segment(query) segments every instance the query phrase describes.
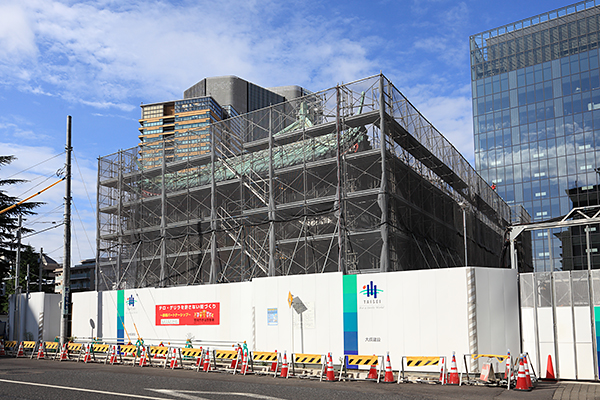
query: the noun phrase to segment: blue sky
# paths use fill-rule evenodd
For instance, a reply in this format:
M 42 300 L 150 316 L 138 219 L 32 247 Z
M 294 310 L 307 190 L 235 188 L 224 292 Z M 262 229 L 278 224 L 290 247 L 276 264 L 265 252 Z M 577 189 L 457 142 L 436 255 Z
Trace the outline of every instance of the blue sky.
M 23 199 L 55 181 L 57 172 L 63 165 L 67 114 L 73 116 L 73 148 L 76 162 L 73 166 L 73 194 L 74 198 L 72 263 L 95 256 L 95 206 L 98 157 L 136 146 L 140 104 L 180 99 L 185 89 L 207 76 L 236 75 L 265 87 L 296 84 L 315 91 L 383 72 L 440 131 L 472 162 L 473 148 L 468 39 L 470 35 L 571 4 L 552 0 L 542 2 L 451 0 L 315 1 L 226 0 L 222 1 L 112 1 L 0 0 L 0 154 L 15 154 L 19 159 L 0 171 L 1 176 L 26 179 L 31 182 L 10 188 L 9 193 Z M 64 189 L 62 183 L 37 197 L 47 203 L 23 223 L 38 232 L 62 220 Z M 23 240 L 39 251 L 41 247 L 60 263 L 63 255 L 63 230 L 58 227 Z

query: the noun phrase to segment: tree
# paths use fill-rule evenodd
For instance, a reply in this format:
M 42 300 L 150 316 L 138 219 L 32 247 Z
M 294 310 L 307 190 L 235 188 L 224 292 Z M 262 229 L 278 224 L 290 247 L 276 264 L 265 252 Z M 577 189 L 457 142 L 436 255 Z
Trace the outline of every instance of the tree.
M 0 215 L 0 277 L 4 283 L 9 275 L 11 262 L 14 262 L 16 253 L 15 242 L 16 233 L 18 226 L 18 216 L 32 215 L 36 213 L 33 210 L 42 204 L 38 202 L 25 202 L 1 214 Z M 0 179 L 0 212 L 5 209 L 19 202 L 18 198 L 8 195 L 4 187 L 25 182 L 25 180 L 19 179 Z M 0 298 L 0 312 L 4 312 L 8 302 L 9 291 L 5 289 L 5 293 Z M 16 159 L 14 156 L 6 156 L 0 155 L 0 168 L 9 164 Z M 28 229 L 21 229 L 22 233 L 32 231 Z M 25 262 L 25 268 L 28 262 L 24 258 L 21 263 Z M 11 291 L 14 293 L 14 286 Z

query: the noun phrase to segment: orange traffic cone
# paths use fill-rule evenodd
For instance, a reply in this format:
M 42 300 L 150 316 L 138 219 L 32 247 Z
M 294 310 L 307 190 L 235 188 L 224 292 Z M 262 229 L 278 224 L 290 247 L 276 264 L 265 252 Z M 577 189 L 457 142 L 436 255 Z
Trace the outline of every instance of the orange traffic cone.
M 59 361 L 69 360 L 68 359 L 68 352 L 67 343 L 64 343 L 62 348 Z
M 4 345 L 4 340 L 0 340 L 0 356 L 6 356 L 6 353 Z
M 178 368 L 177 353 L 177 348 L 173 348 L 173 351 L 170 363 L 170 368 L 173 369 Z
M 376 364 L 377 366 L 377 363 L 373 363 L 370 368 L 368 375 L 367 374 L 367 379 L 377 380 L 378 376 L 377 369 Z
M 142 345 L 141 348 L 141 352 L 140 356 L 139 365 L 141 367 L 147 366 L 148 365 L 147 352 L 145 346 Z
M 200 349 L 200 356 L 196 358 L 195 368 L 199 371 L 200 367 L 202 367 L 203 351 L 201 346 Z
M 38 350 L 37 357 L 38 361 L 40 359 L 45 359 L 44 346 L 43 342 L 41 341 L 40 340 Z
M 446 362 L 446 358 L 444 357 L 440 357 L 440 375 L 439 380 L 442 385 L 448 384 L 447 383 Z
M 505 373 L 504 378 L 506 379 L 510 379 L 512 378 L 511 367 L 511 360 L 510 351 L 507 352 L 507 357 L 505 365 Z
M 515 390 L 524 391 L 529 391 L 532 389 L 527 384 L 525 375 L 525 371 L 523 362 L 523 358 L 521 356 L 519 363 L 519 368 L 517 377 L 517 381 L 516 385 Z
M 527 359 L 527 355 L 523 357 L 524 361 L 524 368 L 526 380 L 526 382 L 529 388 L 533 388 L 533 386 L 531 378 L 529 371 Z
M 450 371 L 447 384 L 452 385 L 459 385 L 459 381 L 460 379 L 458 373 L 456 361 L 455 356 L 455 352 L 453 352 Z
M 18 349 L 18 351 L 16 357 L 24 357 L 24 355 L 23 342 L 20 342 Z
M 553 367 L 551 354 L 548 356 L 547 367 L 546 378 L 544 379 L 551 380 L 556 380 L 556 378 Z
M 231 345 L 235 348 L 236 354 L 237 355 L 233 358 L 232 359 L 231 363 L 230 368 L 235 370 L 237 367 L 237 363 L 239 356 L 239 344 L 236 348 L 236 345 Z
M 240 373 L 244 375 L 247 373 L 248 365 L 248 354 L 247 350 L 243 350 L 242 355 L 242 360 L 241 369 Z
M 276 360 L 272 362 L 272 364 L 270 368 L 270 372 L 277 372 L 278 366 L 278 361 L 276 356 Z M 277 350 L 275 350 L 276 355 L 277 354 Z
M 89 343 L 86 348 L 86 352 L 85 353 L 83 362 L 86 363 L 91 362 L 91 356 L 90 349 L 91 345 Z
M 386 367 L 384 379 L 384 382 L 389 383 L 391 383 L 395 382 L 392 369 L 391 364 L 389 353 L 390 352 L 387 352 L 386 363 Z
M 327 363 L 326 380 L 329 381 L 335 381 L 335 371 L 334 373 L 332 358 L 331 353 L 328 353 Z
M 117 363 L 117 346 L 115 345 L 114 344 L 111 348 L 111 352 L 109 362 L 112 366 L 116 361 Z
M 285 378 L 289 377 L 288 376 L 288 365 L 286 351 L 284 351 L 283 361 L 281 371 L 280 373 L 280 377 Z
M 209 372 L 210 370 L 210 350 L 208 347 L 206 350 L 206 354 L 204 360 L 203 367 L 203 371 L 205 372 Z

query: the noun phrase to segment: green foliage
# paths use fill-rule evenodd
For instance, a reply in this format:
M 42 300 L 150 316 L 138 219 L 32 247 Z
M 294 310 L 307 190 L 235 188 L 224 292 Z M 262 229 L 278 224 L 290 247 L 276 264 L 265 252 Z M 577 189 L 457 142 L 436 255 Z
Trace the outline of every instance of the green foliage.
M 18 226 L 18 216 L 35 215 L 34 209 L 42 204 L 38 202 L 26 202 L 0 214 L 0 278 L 6 283 L 5 294 L 0 297 L 0 313 L 5 313 L 7 307 L 8 295 L 14 293 L 14 279 L 8 280 L 11 264 L 15 259 L 16 250 L 15 247 L 15 237 Z M 8 186 L 23 183 L 25 180 L 17 179 L 0 179 L 0 211 L 4 210 L 20 201 L 18 198 L 8 195 L 4 188 Z M 21 286 L 24 287 L 27 263 L 31 266 L 35 266 L 37 277 L 38 256 L 30 246 L 24 246 L 22 249 L 20 280 L 22 278 Z M 13 156 L 4 156 L 0 155 L 0 168 L 11 163 L 16 158 Z M 29 229 L 22 229 L 22 233 L 29 232 Z

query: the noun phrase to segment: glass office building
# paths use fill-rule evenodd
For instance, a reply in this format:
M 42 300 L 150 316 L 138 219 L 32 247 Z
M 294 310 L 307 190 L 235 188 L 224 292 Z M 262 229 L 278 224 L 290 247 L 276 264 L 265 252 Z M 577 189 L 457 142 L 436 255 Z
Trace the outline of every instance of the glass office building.
M 582 2 L 475 35 L 470 37 L 470 46 L 476 170 L 510 204 L 522 204 L 530 214 L 533 222 L 544 221 L 567 214 L 574 207 L 598 205 L 600 154 L 600 78 L 599 74 L 600 4 L 600 0 Z M 533 231 L 533 262 L 535 271 L 587 269 L 586 242 L 584 228 Z M 593 267 L 600 268 L 598 225 L 591 227 Z

